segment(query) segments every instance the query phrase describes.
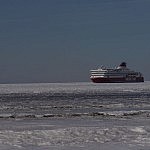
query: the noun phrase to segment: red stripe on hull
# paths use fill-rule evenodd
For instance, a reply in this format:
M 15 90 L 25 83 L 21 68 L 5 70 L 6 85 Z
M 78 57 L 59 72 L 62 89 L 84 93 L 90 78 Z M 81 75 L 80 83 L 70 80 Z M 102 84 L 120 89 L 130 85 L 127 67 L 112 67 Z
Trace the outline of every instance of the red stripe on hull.
M 132 79 L 130 78 L 131 79 L 123 78 L 92 78 L 91 76 L 91 80 L 95 83 L 127 83 L 140 82 L 144 82 L 144 78 L 142 77 L 137 77 Z

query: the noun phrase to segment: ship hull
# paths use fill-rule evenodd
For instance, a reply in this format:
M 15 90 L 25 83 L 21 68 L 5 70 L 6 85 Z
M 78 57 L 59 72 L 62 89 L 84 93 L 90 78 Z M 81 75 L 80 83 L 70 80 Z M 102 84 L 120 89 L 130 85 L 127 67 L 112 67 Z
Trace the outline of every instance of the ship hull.
M 98 77 L 97 78 L 95 77 L 96 78 L 91 77 L 91 80 L 95 83 L 133 83 L 140 82 L 144 82 L 144 78 L 143 77 L 129 78 L 112 78 Z

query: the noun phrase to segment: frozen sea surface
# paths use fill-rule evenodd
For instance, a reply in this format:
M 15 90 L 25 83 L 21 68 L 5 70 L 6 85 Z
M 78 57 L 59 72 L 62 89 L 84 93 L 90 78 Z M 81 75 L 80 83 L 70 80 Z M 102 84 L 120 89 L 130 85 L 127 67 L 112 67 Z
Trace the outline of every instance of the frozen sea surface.
M 81 150 L 85 149 L 90 150 L 108 150 L 112 149 L 117 150 L 150 150 L 150 82 L 143 82 L 145 83 L 105 84 L 81 83 L 66 83 L 20 84 L 6 84 L 0 85 L 0 150 L 19 149 L 37 150 L 41 149 L 70 150 L 78 149 Z

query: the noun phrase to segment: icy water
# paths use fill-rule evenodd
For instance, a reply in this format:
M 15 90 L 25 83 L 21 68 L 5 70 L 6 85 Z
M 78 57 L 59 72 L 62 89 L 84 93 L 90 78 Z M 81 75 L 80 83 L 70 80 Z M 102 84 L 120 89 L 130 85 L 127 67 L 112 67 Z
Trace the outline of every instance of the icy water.
M 58 83 L 36 84 L 22 84 L 0 85 L 0 150 L 7 150 L 11 149 L 18 150 L 42 150 L 52 149 L 57 150 L 73 150 L 77 149 L 82 150 L 84 149 L 89 150 L 145 150 L 150 150 L 150 82 L 143 82 L 145 83 L 105 84 L 83 83 Z

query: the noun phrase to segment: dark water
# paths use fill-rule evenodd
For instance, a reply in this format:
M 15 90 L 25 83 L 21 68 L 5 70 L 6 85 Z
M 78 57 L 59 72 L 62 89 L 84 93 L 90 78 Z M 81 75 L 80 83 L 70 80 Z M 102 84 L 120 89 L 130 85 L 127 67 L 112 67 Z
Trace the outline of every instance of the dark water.
M 102 150 L 108 150 L 112 149 L 117 150 L 135 150 L 149 150 L 150 148 L 150 82 L 146 82 L 144 83 L 110 84 L 77 83 L 34 84 L 3 85 L 0 85 L 0 149 L 33 149 L 86 149 L 91 150 L 93 149 L 98 150 L 100 146 Z

